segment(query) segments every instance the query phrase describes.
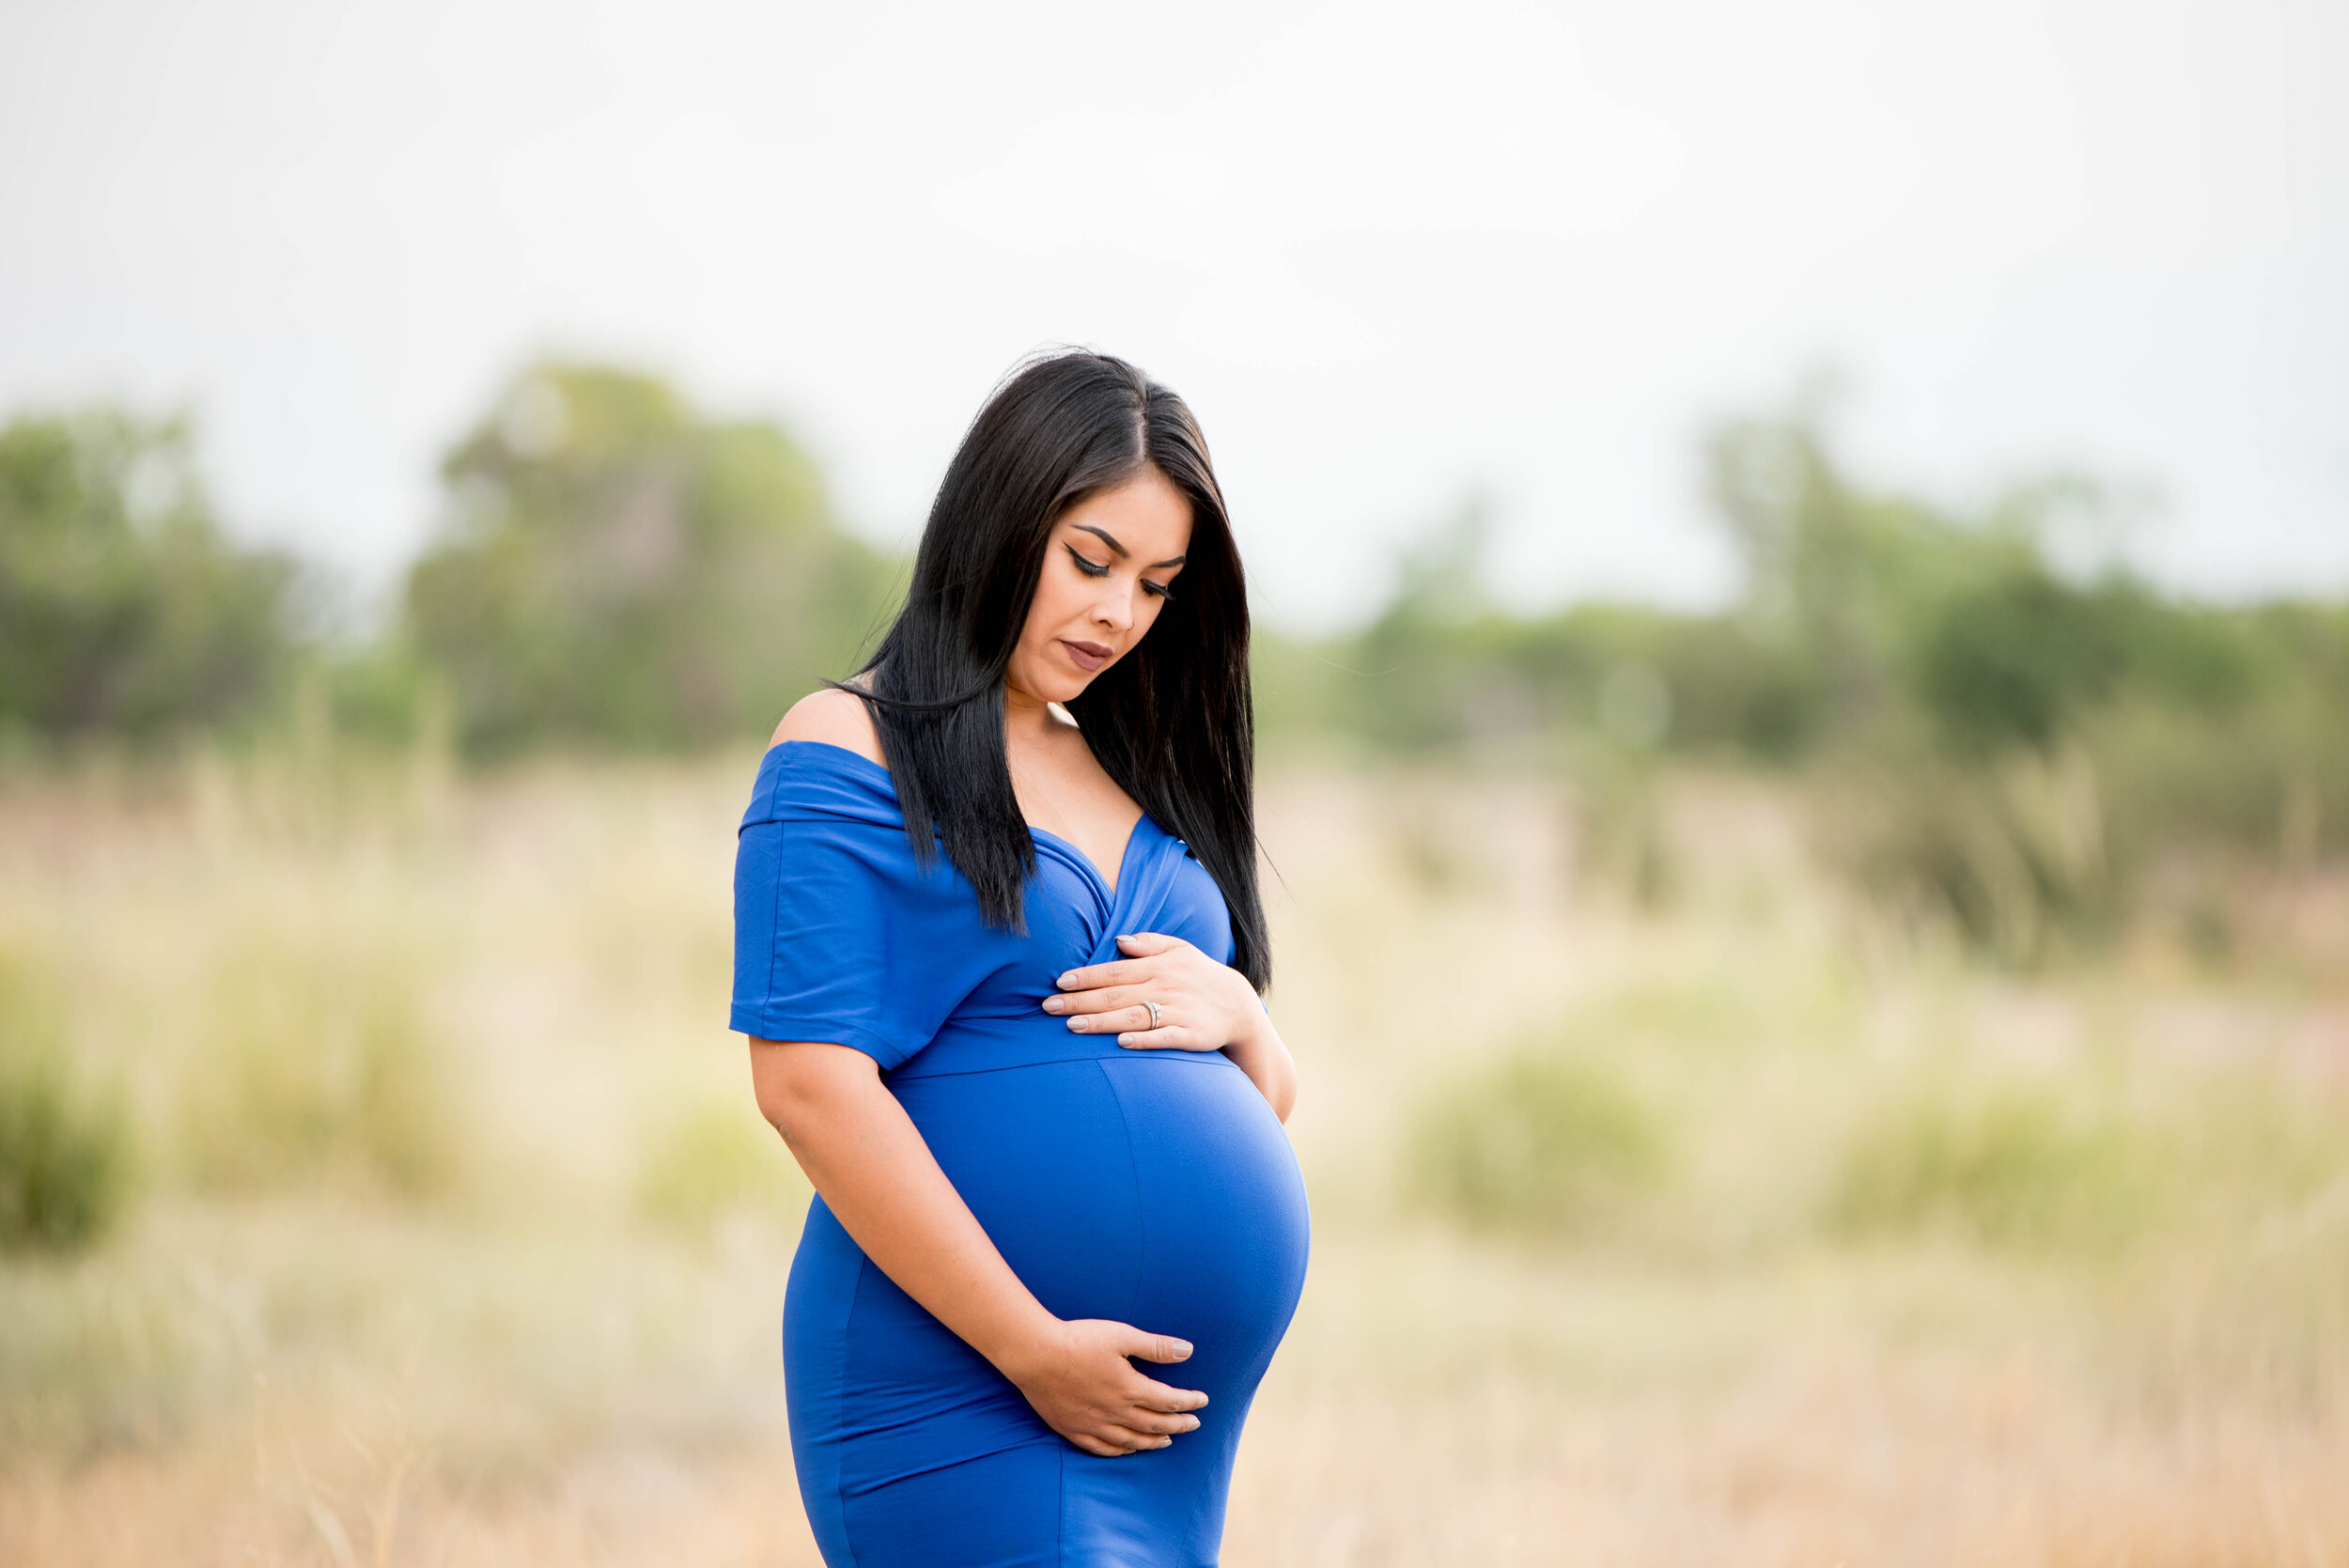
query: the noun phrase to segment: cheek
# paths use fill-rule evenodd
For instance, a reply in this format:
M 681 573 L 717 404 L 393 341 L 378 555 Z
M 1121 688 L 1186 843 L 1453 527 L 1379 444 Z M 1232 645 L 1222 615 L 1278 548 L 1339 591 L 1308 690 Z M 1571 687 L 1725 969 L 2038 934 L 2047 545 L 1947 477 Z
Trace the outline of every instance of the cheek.
M 1067 622 L 1081 606 L 1081 596 L 1073 593 L 1063 575 L 1048 568 L 1037 583 L 1023 632 L 1023 640 L 1049 640 L 1053 631 Z

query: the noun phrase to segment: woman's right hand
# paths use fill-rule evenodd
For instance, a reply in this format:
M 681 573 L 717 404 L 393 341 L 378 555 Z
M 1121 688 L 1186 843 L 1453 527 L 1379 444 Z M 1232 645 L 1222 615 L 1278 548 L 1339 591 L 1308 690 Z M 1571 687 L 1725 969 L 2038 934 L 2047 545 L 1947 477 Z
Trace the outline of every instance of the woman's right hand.
M 1172 1364 L 1189 1358 L 1192 1346 L 1170 1336 L 1154 1335 L 1112 1320 L 1063 1320 L 1001 1368 L 1054 1432 L 1089 1453 L 1108 1457 L 1169 1446 L 1174 1436 L 1195 1430 L 1200 1423 L 1191 1413 L 1209 1403 L 1205 1392 L 1176 1389 L 1142 1374 L 1127 1358 Z

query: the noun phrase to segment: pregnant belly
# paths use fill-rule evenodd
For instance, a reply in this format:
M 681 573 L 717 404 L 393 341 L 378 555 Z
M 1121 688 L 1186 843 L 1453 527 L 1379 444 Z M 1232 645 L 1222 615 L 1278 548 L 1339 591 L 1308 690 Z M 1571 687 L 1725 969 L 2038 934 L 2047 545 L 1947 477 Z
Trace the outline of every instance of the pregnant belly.
M 1190 1360 L 1144 1372 L 1210 1396 L 1199 1427 L 1168 1449 L 1111 1461 L 1084 1456 L 1049 1430 L 1010 1383 L 866 1260 L 819 1199 L 814 1203 L 792 1271 L 784 1336 L 794 1459 L 827 1560 L 881 1564 L 1031 1560 L 1010 1550 L 991 1555 L 966 1537 L 974 1518 L 967 1493 L 978 1487 L 1039 1539 L 1069 1547 L 1065 1561 L 1212 1563 L 1225 1483 L 1250 1403 L 1298 1304 L 1307 1258 L 1308 1220 L 1302 1183 L 1286 1137 L 1253 1085 L 1225 1058 L 1154 1052 L 1041 1063 L 992 1071 L 894 1077 L 891 1085 L 947 1174 L 1017 1274 L 1058 1317 L 1114 1319 L 1193 1343 Z M 879 1543 L 910 1519 L 943 1521 L 957 1535 L 952 1546 L 871 1554 L 849 1537 Z M 1049 1466 L 1003 1458 L 1043 1452 Z
M 1062 1062 L 995 1071 L 901 1079 L 892 1086 L 955 1186 L 1020 1279 L 1056 1316 L 1110 1318 L 1191 1342 L 1195 1354 L 1172 1379 L 1244 1404 L 1288 1325 L 1302 1287 L 1309 1237 L 1305 1195 L 1291 1145 L 1259 1092 L 1227 1058 L 1137 1051 L 1114 1059 Z

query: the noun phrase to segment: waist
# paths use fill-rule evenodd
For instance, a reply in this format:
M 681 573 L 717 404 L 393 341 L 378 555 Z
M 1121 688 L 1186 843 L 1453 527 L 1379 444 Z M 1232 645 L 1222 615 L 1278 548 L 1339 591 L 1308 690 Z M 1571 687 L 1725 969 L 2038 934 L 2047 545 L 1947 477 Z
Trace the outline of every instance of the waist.
M 891 1081 L 1000 1070 L 1074 1061 L 1161 1059 L 1239 1071 L 1221 1051 L 1131 1050 L 1119 1047 L 1115 1033 L 1081 1034 L 1067 1029 L 1066 1019 L 1037 1011 L 1030 1017 L 967 1016 L 950 1018 L 928 1044 L 886 1076 Z

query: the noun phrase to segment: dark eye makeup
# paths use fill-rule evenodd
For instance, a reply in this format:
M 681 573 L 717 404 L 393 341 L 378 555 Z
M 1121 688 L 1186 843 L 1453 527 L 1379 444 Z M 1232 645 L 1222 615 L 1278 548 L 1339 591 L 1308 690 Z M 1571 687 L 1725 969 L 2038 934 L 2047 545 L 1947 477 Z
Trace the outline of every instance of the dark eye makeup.
M 1064 548 L 1078 568 L 1089 577 L 1101 578 L 1110 574 L 1109 565 L 1093 562 L 1073 547 L 1065 544 Z M 1163 599 L 1172 598 L 1170 586 L 1144 579 L 1142 583 L 1144 591 Z

